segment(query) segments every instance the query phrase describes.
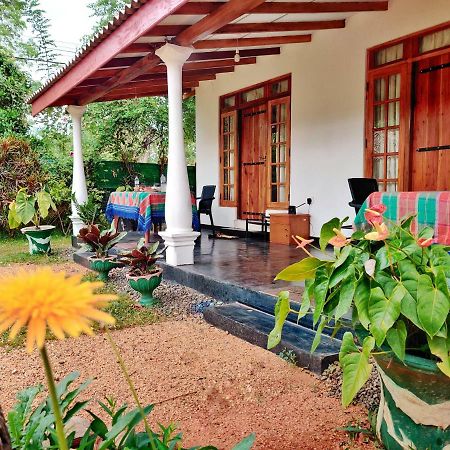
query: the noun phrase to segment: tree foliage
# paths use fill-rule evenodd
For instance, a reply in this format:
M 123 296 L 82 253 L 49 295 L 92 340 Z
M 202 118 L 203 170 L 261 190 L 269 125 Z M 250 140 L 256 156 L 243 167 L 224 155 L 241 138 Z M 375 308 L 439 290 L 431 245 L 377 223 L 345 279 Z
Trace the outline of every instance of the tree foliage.
M 27 133 L 28 129 L 28 123 L 27 119 L 28 107 L 26 104 L 26 98 L 30 91 L 31 82 L 28 76 L 18 67 L 11 54 L 0 47 L 0 137 L 12 135 L 23 135 Z

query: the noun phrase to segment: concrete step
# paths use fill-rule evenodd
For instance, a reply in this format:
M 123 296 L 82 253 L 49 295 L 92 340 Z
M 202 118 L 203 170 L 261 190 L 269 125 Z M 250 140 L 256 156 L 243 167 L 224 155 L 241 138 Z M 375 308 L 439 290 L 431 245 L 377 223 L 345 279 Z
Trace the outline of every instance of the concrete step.
M 274 325 L 274 316 L 241 303 L 234 302 L 207 308 L 204 312 L 204 317 L 207 322 L 253 344 L 267 349 L 267 338 Z M 315 335 L 315 331 L 288 321 L 284 325 L 281 343 L 271 351 L 278 353 L 285 348 L 294 352 L 297 357 L 297 365 L 306 368 L 315 373 L 320 374 L 333 362 L 337 360 L 341 341 L 326 335 L 322 336 L 321 343 L 315 352 L 311 355 L 310 350 Z

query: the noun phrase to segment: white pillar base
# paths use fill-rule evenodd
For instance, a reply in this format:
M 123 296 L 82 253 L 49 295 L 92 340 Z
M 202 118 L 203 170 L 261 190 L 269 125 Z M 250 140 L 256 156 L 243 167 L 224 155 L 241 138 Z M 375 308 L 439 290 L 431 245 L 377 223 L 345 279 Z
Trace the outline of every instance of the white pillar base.
M 73 232 L 73 236 L 78 236 L 80 229 L 86 227 L 86 223 L 85 225 L 82 220 L 76 215 L 73 215 L 69 216 L 72 222 Z
M 173 233 L 169 231 L 165 231 L 158 234 L 164 239 L 165 246 L 167 246 L 165 254 L 166 263 L 172 266 L 189 265 L 194 264 L 194 242 L 201 233 L 197 232 Z

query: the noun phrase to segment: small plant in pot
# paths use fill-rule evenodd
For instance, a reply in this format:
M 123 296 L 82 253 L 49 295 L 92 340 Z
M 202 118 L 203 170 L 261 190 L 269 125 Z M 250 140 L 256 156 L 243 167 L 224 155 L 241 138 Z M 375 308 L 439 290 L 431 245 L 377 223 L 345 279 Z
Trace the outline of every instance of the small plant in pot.
M 97 225 L 90 225 L 80 230 L 78 237 L 84 244 L 83 248 L 87 251 L 95 253 L 95 256 L 91 256 L 89 259 L 90 263 L 90 268 L 98 273 L 100 281 L 107 281 L 110 270 L 111 270 L 122 265 L 117 259 L 117 255 L 109 256 L 109 251 L 128 233 L 124 232 L 118 232 L 112 227 L 108 230 L 101 231 Z
M 163 270 L 155 264 L 161 256 L 165 249 L 158 251 L 159 241 L 147 246 L 143 245 L 145 240 L 141 239 L 136 248 L 129 253 L 121 256 L 121 261 L 130 266 L 130 270 L 127 276 L 130 286 L 135 290 L 141 294 L 141 305 L 149 307 L 153 306 L 158 302 L 153 296 L 154 290 L 160 285 L 162 277 Z
M 17 193 L 15 200 L 9 204 L 8 219 L 9 227 L 13 229 L 17 228 L 21 225 L 33 224 L 33 226 L 26 226 L 20 230 L 27 237 L 29 244 L 29 250 L 30 254 L 51 253 L 51 235 L 56 226 L 50 225 L 41 225 L 41 221 L 47 217 L 49 212 L 50 208 L 56 211 L 56 207 L 51 196 L 42 186 L 40 191 L 30 194 L 28 193 L 26 188 L 20 189 Z
M 276 279 L 306 282 L 299 311 L 291 309 L 288 291 L 280 293 L 275 311 L 276 323 L 269 337 L 268 347 L 272 348 L 280 342 L 283 324 L 290 312 L 296 312 L 300 318 L 310 313 L 317 330 L 312 352 L 319 346 L 321 334 L 326 327 L 350 326 L 353 331 L 344 332 L 339 358 L 343 371 L 342 400 L 344 406 L 348 406 L 370 376 L 373 358 L 382 383 L 382 393 L 377 422 L 377 434 L 387 450 L 408 449 L 450 449 L 450 260 L 449 247 L 433 243 L 433 228 L 427 227 L 417 233 L 413 232 L 414 217 L 410 217 L 397 224 L 387 225 L 383 217 L 384 205 L 377 205 L 365 211 L 366 219 L 372 228 L 369 232 L 357 231 L 348 239 L 340 230 L 344 222 L 336 218 L 322 226 L 320 241 L 321 251 L 329 244 L 334 247 L 334 257 L 316 258 L 306 249 L 311 242 L 298 237 L 298 245 L 308 253 L 306 258 L 288 267 L 278 274 Z

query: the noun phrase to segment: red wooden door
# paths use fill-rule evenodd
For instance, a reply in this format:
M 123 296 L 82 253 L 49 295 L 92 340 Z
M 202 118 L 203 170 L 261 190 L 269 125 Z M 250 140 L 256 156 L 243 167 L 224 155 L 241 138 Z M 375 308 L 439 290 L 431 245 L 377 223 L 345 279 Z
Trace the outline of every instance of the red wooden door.
M 266 208 L 266 185 L 267 175 L 266 168 L 267 146 L 267 105 L 265 104 L 242 110 L 241 121 L 240 154 L 240 200 L 239 215 L 241 219 L 250 218 L 254 217 L 250 213 L 264 213 Z
M 411 156 L 411 190 L 416 191 L 437 191 L 450 190 L 450 54 L 428 58 L 417 63 L 415 68 L 413 126 Z

